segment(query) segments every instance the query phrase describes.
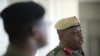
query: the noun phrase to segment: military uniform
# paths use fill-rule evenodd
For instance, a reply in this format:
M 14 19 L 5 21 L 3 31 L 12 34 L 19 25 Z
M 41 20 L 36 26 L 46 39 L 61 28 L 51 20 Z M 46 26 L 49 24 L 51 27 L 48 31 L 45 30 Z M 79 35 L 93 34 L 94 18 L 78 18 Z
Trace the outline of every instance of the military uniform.
M 62 45 L 61 43 L 49 53 L 48 52 L 47 56 L 84 56 L 84 52 L 81 50 L 74 51 L 70 49 L 64 47 L 64 45 Z M 79 27 L 80 23 L 79 20 L 74 16 L 68 18 L 64 18 L 58 21 L 55 25 L 56 30 L 64 30 L 69 28 L 73 26 L 77 26 L 78 25 Z
M 76 51 L 72 51 L 72 54 L 70 54 L 66 52 L 64 52 L 64 46 L 60 43 L 59 45 L 46 55 L 47 56 L 84 56 L 84 52 L 81 50 Z
M 28 56 L 26 53 L 19 48 L 14 45 L 9 45 L 6 53 L 4 53 L 6 54 L 2 56 Z

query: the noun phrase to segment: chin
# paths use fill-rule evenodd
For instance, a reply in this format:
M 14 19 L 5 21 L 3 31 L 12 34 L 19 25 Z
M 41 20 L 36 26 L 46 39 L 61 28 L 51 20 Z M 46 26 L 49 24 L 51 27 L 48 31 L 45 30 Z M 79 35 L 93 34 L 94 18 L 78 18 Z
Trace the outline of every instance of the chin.
M 76 49 L 82 49 L 82 46 L 80 46 Z
M 74 50 L 78 50 L 82 49 L 81 45 L 79 48 L 79 46 L 75 48 L 74 49 Z
M 43 44 L 39 44 L 38 48 L 41 48 L 47 45 L 47 43 L 41 43 Z

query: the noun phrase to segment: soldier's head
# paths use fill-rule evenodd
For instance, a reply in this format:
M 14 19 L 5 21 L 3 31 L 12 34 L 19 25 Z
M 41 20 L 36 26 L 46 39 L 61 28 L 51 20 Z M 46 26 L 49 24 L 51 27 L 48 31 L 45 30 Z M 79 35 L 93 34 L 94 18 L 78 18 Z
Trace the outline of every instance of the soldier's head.
M 45 32 L 45 29 L 43 21 L 43 16 L 45 12 L 44 8 L 38 4 L 33 2 L 19 2 L 21 3 L 16 3 L 11 5 L 4 9 L 1 13 L 1 17 L 3 18 L 5 31 L 6 31 L 9 37 L 10 43 L 13 44 L 19 45 L 23 44 L 27 44 L 24 42 L 30 43 L 28 44 L 32 44 L 32 39 L 34 43 L 35 42 L 36 42 L 38 47 L 44 46 L 46 42 L 45 41 L 45 34 L 44 36 Z
M 63 44 L 65 48 L 69 48 L 73 50 L 77 50 L 82 48 L 83 40 L 83 38 L 81 30 L 80 24 L 76 17 L 68 17 L 70 18 L 65 18 L 60 20 L 56 23 L 55 27 L 57 30 L 57 32 L 59 36 L 59 38 L 62 44 Z

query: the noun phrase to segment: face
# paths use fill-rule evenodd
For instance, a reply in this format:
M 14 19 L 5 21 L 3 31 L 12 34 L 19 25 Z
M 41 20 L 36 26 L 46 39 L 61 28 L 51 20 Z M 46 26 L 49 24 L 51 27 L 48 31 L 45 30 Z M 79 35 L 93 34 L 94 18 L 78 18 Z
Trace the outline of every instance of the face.
M 79 26 L 77 27 L 71 28 L 64 31 L 63 37 L 63 41 L 62 41 L 66 47 L 70 48 L 74 50 L 81 49 L 82 47 L 83 42 L 83 38 L 81 30 L 81 27 Z
M 46 30 L 46 26 L 44 22 L 43 21 L 39 21 L 39 23 L 35 26 L 33 28 L 32 33 L 33 31 L 33 36 L 36 41 L 38 45 L 38 48 L 42 47 L 46 45 L 46 34 L 47 36 Z
M 28 51 L 29 54 L 30 54 L 30 56 L 34 55 L 36 52 L 38 48 L 36 47 L 38 46 L 36 40 L 33 38 L 32 37 L 27 38 L 27 41 L 24 42 L 25 43 L 25 46 L 24 47 L 25 47 L 25 49 Z M 25 42 L 26 42 L 26 43 Z

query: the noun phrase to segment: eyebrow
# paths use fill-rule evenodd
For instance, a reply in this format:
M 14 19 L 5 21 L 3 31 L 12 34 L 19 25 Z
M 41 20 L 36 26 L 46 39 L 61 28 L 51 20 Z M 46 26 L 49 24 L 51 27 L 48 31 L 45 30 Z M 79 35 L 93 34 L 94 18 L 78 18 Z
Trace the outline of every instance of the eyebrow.
M 79 27 L 72 28 L 75 30 L 81 30 L 81 27 L 77 28 Z

